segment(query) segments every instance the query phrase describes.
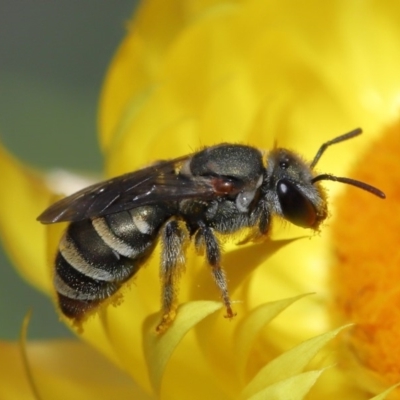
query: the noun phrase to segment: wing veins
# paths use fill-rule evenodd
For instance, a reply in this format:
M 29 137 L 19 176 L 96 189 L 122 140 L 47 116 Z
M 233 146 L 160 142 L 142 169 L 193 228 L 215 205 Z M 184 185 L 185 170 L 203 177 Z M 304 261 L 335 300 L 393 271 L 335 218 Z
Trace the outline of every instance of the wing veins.
M 209 200 L 216 196 L 210 182 L 205 179 L 196 179 L 178 174 L 177 167 L 191 156 L 186 156 L 168 161 L 164 161 L 149 167 L 98 183 L 83 189 L 55 203 L 42 213 L 37 219 L 43 223 L 53 223 L 65 221 L 77 221 L 89 218 L 98 217 L 131 209 L 144 205 L 170 201 L 178 201 L 184 199 L 194 198 Z

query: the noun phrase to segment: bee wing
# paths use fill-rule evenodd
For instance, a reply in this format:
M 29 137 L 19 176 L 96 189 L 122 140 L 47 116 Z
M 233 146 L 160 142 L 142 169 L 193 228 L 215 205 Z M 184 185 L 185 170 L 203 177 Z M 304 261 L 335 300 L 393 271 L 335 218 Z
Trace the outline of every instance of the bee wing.
M 146 168 L 98 183 L 83 189 L 55 203 L 45 210 L 37 219 L 41 222 L 46 224 L 70 221 L 75 221 L 102 216 L 134 208 L 139 206 L 157 203 L 163 201 L 174 201 L 193 198 L 201 200 L 207 200 L 217 197 L 210 181 L 206 179 L 195 179 L 176 174 L 176 167 L 191 156 L 186 156 L 175 160 L 164 161 Z

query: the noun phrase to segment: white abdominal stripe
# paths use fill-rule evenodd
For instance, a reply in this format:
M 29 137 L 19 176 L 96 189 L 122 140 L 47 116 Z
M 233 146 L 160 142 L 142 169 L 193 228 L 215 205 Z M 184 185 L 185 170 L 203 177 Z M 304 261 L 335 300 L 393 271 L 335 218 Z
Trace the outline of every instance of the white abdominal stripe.
M 114 258 L 114 263 L 108 263 L 96 264 L 87 260 L 77 248 L 71 238 L 67 234 L 61 239 L 59 251 L 63 258 L 77 271 L 91 279 L 109 282 L 117 282 L 125 280 L 132 273 L 132 260 L 128 260 L 116 255 L 114 251 L 105 244 Z
M 60 252 L 62 256 L 74 269 L 87 277 L 91 278 L 95 280 L 101 280 L 111 282 L 115 281 L 115 275 L 106 270 L 93 265 L 86 261 L 80 253 L 76 248 L 73 242 L 65 235 L 62 239 L 60 243 Z
M 102 227 L 103 236 L 98 234 L 94 225 L 89 220 L 71 223 L 69 227 L 61 240 L 56 261 L 56 271 L 54 279 L 55 288 L 59 294 L 75 300 L 100 300 L 108 298 L 118 290 L 121 284 L 136 272 L 140 263 L 119 253 L 121 246 L 116 249 L 104 240 L 104 237 L 110 238 L 113 234 L 105 235 L 106 227 L 101 223 L 95 225 Z M 83 241 L 85 246 L 79 246 Z
M 79 320 L 89 310 L 115 293 L 121 285 L 136 273 L 156 243 L 156 238 L 159 228 L 170 215 L 163 208 L 156 206 L 143 206 L 132 210 L 124 211 L 100 217 L 71 222 L 60 242 L 59 249 L 55 262 L 54 286 L 58 294 L 60 308 L 66 316 Z
M 105 218 L 97 218 L 92 221 L 93 227 L 106 244 L 118 254 L 122 255 L 128 258 L 134 258 L 141 252 L 136 249 L 115 235 L 110 228 L 106 222 Z
M 93 287 L 85 292 L 77 290 L 65 283 L 63 279 L 57 274 L 54 277 L 54 284 L 56 288 L 58 293 L 68 298 L 76 300 L 85 301 L 90 301 L 103 300 L 107 298 L 113 294 L 118 290 L 119 286 L 118 284 L 98 285 L 102 282 L 97 281 L 97 286 Z

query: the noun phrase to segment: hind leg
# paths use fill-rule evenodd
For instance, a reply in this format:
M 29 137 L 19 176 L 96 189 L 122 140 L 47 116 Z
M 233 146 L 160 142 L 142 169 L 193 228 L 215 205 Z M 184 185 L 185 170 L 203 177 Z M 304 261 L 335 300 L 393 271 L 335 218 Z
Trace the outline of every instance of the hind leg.
M 179 225 L 177 221 L 173 220 L 167 223 L 164 228 L 161 236 L 162 246 L 160 276 L 162 283 L 162 318 L 156 329 L 160 333 L 164 332 L 176 317 L 178 286 L 178 282 L 185 265 L 185 259 L 183 247 L 186 237 L 186 233 Z

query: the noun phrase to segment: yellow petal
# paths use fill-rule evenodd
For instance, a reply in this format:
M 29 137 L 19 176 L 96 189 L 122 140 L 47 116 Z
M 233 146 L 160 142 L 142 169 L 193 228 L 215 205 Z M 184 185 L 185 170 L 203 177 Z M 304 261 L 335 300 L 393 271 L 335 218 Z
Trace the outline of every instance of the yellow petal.
M 258 372 L 258 373 L 243 391 L 243 396 L 248 397 L 262 390 L 266 387 L 282 380 L 287 379 L 300 373 L 305 367 L 325 345 L 339 333 L 344 327 L 340 328 L 308 340 L 285 352 L 273 360 Z
M 269 258 L 274 254 L 297 239 L 285 239 L 281 240 L 271 240 L 239 246 L 235 246 L 231 243 L 228 243 L 225 249 L 227 253 L 223 254 L 222 262 L 227 274 L 229 281 L 229 290 L 231 294 L 234 294 L 238 287 L 242 285 L 255 269 L 262 268 L 263 263 L 267 263 Z M 211 279 L 208 266 L 203 266 L 203 268 L 199 269 L 197 275 L 193 278 L 190 296 L 191 298 L 200 299 L 215 297 L 216 289 Z
M 233 304 L 233 310 L 238 314 L 231 321 L 223 317 L 225 310 L 217 313 L 196 327 L 196 333 L 198 344 L 207 360 L 213 374 L 220 383 L 230 390 L 232 394 L 238 391 L 241 387 L 234 368 L 226 368 L 226 365 L 235 366 L 237 361 L 236 356 L 236 341 L 234 337 L 235 328 L 249 311 L 248 294 L 249 282 L 252 278 L 255 269 L 260 268 L 267 269 L 268 260 L 274 254 L 280 251 L 292 242 L 292 238 L 284 240 L 272 240 L 250 245 L 235 247 L 231 244 L 227 244 L 222 260 L 227 276 L 230 294 Z M 194 277 L 190 277 L 191 281 L 190 286 L 189 299 L 215 299 L 219 297 L 219 292 L 211 278 L 208 265 L 200 265 Z M 187 274 L 193 274 L 193 267 L 189 265 Z M 214 339 L 209 340 L 210 336 Z
M 101 129 L 100 138 L 103 149 L 108 150 L 112 143 L 114 136 L 118 136 L 121 132 L 121 121 L 126 121 L 128 116 L 133 115 L 131 106 L 149 90 L 156 88 L 165 82 L 164 78 L 158 75 L 164 67 L 165 59 L 182 32 L 197 21 L 208 14 L 211 10 L 215 10 L 225 6 L 226 2 L 218 0 L 195 2 L 154 0 L 142 4 L 137 11 L 132 21 L 128 26 L 129 30 L 128 35 L 121 45 L 109 69 L 103 91 L 101 101 L 100 124 Z M 142 135 L 142 131 L 138 131 L 137 136 Z M 162 116 L 157 114 L 157 121 Z
M 190 329 L 202 320 L 222 307 L 221 303 L 209 301 L 198 301 L 184 304 L 180 306 L 177 312 L 177 316 L 172 326 L 164 333 L 160 335 L 155 335 L 155 328 L 160 320 L 160 312 L 150 317 L 144 327 L 144 344 L 145 354 L 149 370 L 150 379 L 155 392 L 159 393 L 165 369 L 169 360 L 177 346 Z
M 235 333 L 236 357 L 237 360 L 235 364 L 237 365 L 239 375 L 244 383 L 245 377 L 245 371 L 250 351 L 256 337 L 260 332 L 262 328 L 280 313 L 292 304 L 306 295 L 306 294 L 265 304 L 256 308 L 239 323 Z
M 54 399 L 61 400 L 80 399 L 85 400 L 95 398 L 141 399 L 145 400 L 150 398 L 137 388 L 131 379 L 86 345 L 72 341 L 53 341 L 51 342 L 37 342 L 29 344 L 27 350 L 29 366 L 31 373 L 41 399 Z M 4 400 L 27 399 L 34 399 L 31 388 L 26 377 L 20 354 L 20 347 L 14 343 L 0 342 L 0 351 L 1 355 L 0 370 L 1 381 L 0 386 L 0 398 Z
M 394 385 L 389 388 L 382 393 L 378 395 L 373 397 L 374 398 L 370 398 L 370 400 L 385 400 L 390 393 L 395 389 L 400 386 L 400 382 L 399 384 Z
M 1 356 L 0 369 L 0 398 L 6 400 L 12 400 L 21 398 L 34 399 L 31 387 L 26 376 L 22 360 L 20 356 L 20 350 L 17 344 L 0 341 L 0 352 Z
M 250 397 L 243 397 L 247 400 L 266 400 L 264 399 L 273 400 L 303 400 L 307 394 L 316 382 L 324 370 L 313 371 L 305 372 L 274 384 L 258 392 Z
M 153 86 L 153 79 L 157 72 L 168 42 L 172 40 L 176 33 L 183 24 L 185 19 L 185 14 L 181 12 L 179 2 L 152 1 L 144 4 L 138 9 L 132 22 L 129 27 L 129 32 L 126 38 L 120 46 L 108 71 L 102 94 L 100 120 L 101 133 L 100 138 L 103 149 L 108 149 L 111 141 L 120 129 L 121 121 L 126 120 L 126 110 L 139 94 L 144 92 L 149 86 Z
M 39 400 L 49 398 L 66 399 L 70 398 L 85 399 L 94 396 L 111 396 L 115 394 L 114 386 L 118 385 L 121 398 L 128 398 L 135 393 L 137 398 L 148 399 L 147 395 L 140 390 L 129 377 L 96 353 L 90 348 L 81 343 L 73 341 L 62 341 L 27 343 L 27 334 L 31 313 L 29 312 L 24 319 L 21 331 L 19 345 L 11 343 L 7 346 L 10 353 L 19 350 L 19 357 L 15 357 L 14 373 L 18 378 L 27 383 L 28 391 L 34 399 Z M 21 392 L 14 398 L 22 398 Z M 108 377 L 102 380 L 102 374 Z M 10 366 L 5 361 L 4 365 Z M 61 379 L 63 384 L 58 383 Z M 4 375 L 0 371 L 0 376 Z M 66 386 L 65 391 L 62 386 Z
M 0 229 L 5 248 L 20 273 L 35 286 L 44 291 L 49 291 L 51 286 L 50 272 L 46 255 L 46 228 L 36 220 L 37 216 L 49 205 L 52 194 L 47 188 L 43 180 L 38 175 L 21 164 L 1 146 L 0 148 L 0 185 L 1 189 L 0 202 Z

